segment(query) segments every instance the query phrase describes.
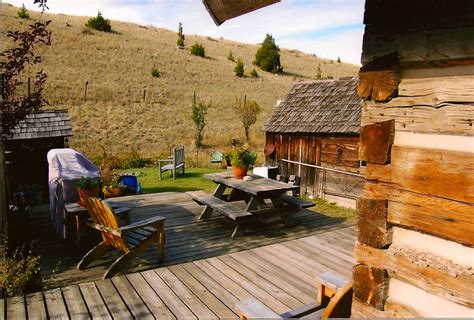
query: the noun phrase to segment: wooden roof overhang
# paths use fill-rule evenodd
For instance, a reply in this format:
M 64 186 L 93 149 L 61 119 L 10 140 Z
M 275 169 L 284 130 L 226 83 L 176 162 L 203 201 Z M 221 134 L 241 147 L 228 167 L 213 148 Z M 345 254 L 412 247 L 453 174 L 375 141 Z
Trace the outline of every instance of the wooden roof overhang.
M 280 0 L 203 0 L 202 2 L 218 27 L 220 25 L 224 22 L 235 17 L 254 11 L 261 8 L 275 3 L 280 2 Z

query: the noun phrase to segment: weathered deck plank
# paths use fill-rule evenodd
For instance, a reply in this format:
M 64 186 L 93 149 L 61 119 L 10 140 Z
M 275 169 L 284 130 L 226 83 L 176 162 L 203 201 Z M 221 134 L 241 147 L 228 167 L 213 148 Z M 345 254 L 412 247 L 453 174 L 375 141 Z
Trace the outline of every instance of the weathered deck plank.
M 67 287 L 61 288 L 64 298 L 69 314 L 72 319 L 89 319 L 90 317 L 86 304 L 81 294 L 80 289 L 78 285 L 73 285 Z
M 43 294 L 42 292 L 38 292 L 36 293 L 28 294 L 26 297 L 26 303 L 27 311 L 29 316 L 34 315 L 34 318 L 39 320 L 48 318 L 48 316 L 45 305 Z
M 217 317 L 222 318 L 233 318 L 237 316 L 236 314 L 232 312 L 229 308 L 211 293 L 197 280 L 183 268 L 179 265 L 168 267 L 175 275 L 179 279 L 198 297 L 199 297 L 208 308 L 213 311 Z
M 156 319 L 176 319 L 172 312 L 168 309 L 162 300 L 157 293 L 153 290 L 140 273 L 134 273 L 126 276 L 144 303 L 153 314 Z
M 96 282 L 97 287 L 109 311 L 113 318 L 117 319 L 118 318 L 131 318 L 132 316 L 129 311 L 123 300 L 121 299 L 120 295 L 109 278 L 105 280 L 101 280 Z
M 80 289 L 84 298 L 84 300 L 87 305 L 89 311 L 92 318 L 107 319 L 112 319 L 102 298 L 94 282 L 89 282 L 87 283 L 83 283 L 79 284 Z
M 111 279 L 85 283 L 44 292 L 44 299 L 41 293 L 27 296 L 26 305 L 23 297 L 7 299 L 8 319 L 25 318 L 27 314 L 25 306 L 41 311 L 41 303 L 46 307 L 50 318 L 58 316 L 75 318 L 128 318 L 187 319 L 236 318 L 235 302 L 248 298 L 256 298 L 278 313 L 307 304 L 316 298 L 315 274 L 319 271 L 333 270 L 347 276 L 350 275 L 354 262 L 352 245 L 342 243 L 343 239 L 354 239 L 353 226 L 336 232 L 328 232 L 294 240 L 182 264 L 115 277 Z M 28 316 L 36 318 L 28 309 Z
M 125 276 L 119 276 L 111 279 L 117 291 L 132 314 L 134 318 L 139 319 L 154 319 L 154 317 L 147 307 L 143 302 L 133 287 L 129 282 Z

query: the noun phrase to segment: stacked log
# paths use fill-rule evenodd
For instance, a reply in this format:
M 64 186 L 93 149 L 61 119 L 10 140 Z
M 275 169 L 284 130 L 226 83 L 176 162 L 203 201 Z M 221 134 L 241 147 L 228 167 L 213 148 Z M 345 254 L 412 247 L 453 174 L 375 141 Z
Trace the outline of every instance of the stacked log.
M 354 293 L 352 311 L 352 317 L 474 317 L 474 58 L 474 4 L 467 1 L 419 1 L 415 2 L 366 0 L 364 45 L 358 92 L 363 99 L 360 158 L 367 162 L 366 177 L 363 197 L 358 200 L 357 240 L 355 252 L 357 264 L 354 270 Z

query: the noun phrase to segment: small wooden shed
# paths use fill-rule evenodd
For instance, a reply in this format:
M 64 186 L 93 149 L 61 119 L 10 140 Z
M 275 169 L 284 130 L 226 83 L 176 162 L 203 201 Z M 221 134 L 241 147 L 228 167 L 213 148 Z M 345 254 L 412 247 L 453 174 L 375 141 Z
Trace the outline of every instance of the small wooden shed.
M 54 148 L 63 148 L 67 146 L 67 137 L 72 136 L 72 128 L 67 110 L 44 110 L 46 111 L 35 112 L 30 114 L 13 129 L 9 135 L 3 137 L 5 140 L 6 160 L 10 163 L 8 167 L 8 174 L 10 190 L 13 192 L 20 190 L 25 191 L 28 195 L 30 200 L 37 203 L 40 199 L 40 195 L 45 196 L 48 183 L 48 164 L 46 156 L 48 151 Z
M 266 165 L 279 165 L 282 176 L 296 175 L 301 177 L 301 193 L 308 196 L 327 197 L 346 206 L 355 206 L 355 198 L 361 194 L 362 188 L 362 178 L 358 175 L 361 171 L 359 156 L 359 139 L 361 108 L 361 100 L 357 93 L 358 79 L 350 77 L 337 80 L 304 81 L 294 83 L 287 96 L 277 107 L 262 130 L 266 133 Z

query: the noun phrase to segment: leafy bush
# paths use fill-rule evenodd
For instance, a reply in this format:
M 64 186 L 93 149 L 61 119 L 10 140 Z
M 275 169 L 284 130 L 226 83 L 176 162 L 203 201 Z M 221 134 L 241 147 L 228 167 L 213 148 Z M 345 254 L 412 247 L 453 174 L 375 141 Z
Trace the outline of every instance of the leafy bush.
M 153 160 L 149 158 L 144 157 L 136 150 L 132 148 L 131 152 L 124 153 L 119 156 L 120 162 L 120 168 L 125 169 L 136 168 L 140 168 L 153 164 Z
M 155 67 L 153 67 L 151 71 L 152 78 L 153 77 L 160 77 L 161 74 L 159 70 Z
M 259 75 L 255 69 L 252 69 L 251 73 L 250 71 L 250 76 L 254 78 L 259 78 Z
M 230 159 L 232 165 L 236 167 L 238 167 L 245 168 L 255 164 L 257 158 L 257 154 L 255 152 L 247 150 L 241 149 L 235 149 L 230 151 L 227 155 Z
M 230 50 L 227 56 L 227 59 L 230 61 L 234 62 L 235 60 L 235 58 L 234 58 L 232 50 Z
M 259 66 L 262 70 L 274 73 L 280 73 L 284 70 L 281 66 L 280 59 L 279 47 L 275 43 L 274 38 L 269 34 L 267 34 L 264 41 L 263 41 L 262 45 L 258 50 L 255 56 L 254 64 Z
M 20 8 L 17 13 L 19 18 L 24 19 L 29 19 L 30 17 L 24 4 L 22 4 L 22 6 Z
M 9 251 L 6 244 L 4 244 L 2 250 L 4 255 L 0 261 L 0 287 L 4 288 L 8 297 L 24 295 L 24 294 L 41 290 L 40 265 L 40 257 L 33 253 L 33 249 L 31 246 L 28 251 L 23 247 L 18 248 L 10 254 L 5 254 Z
M 85 26 L 99 31 L 110 32 L 112 31 L 110 20 L 104 18 L 101 13 L 102 12 L 98 11 L 98 15 L 89 19 Z
M 243 77 L 244 75 L 244 66 L 243 61 L 239 58 L 237 61 L 236 65 L 234 69 L 234 71 L 235 75 L 239 77 Z
M 196 56 L 205 57 L 205 49 L 203 45 L 199 43 L 195 42 L 191 48 L 191 54 Z
M 256 121 L 258 116 L 262 111 L 259 105 L 256 101 L 252 100 L 247 100 L 245 95 L 243 98 L 236 98 L 233 107 L 237 115 L 239 116 L 244 127 L 246 139 L 248 141 L 250 141 L 250 128 Z
M 185 37 L 183 31 L 182 24 L 180 21 L 179 23 L 178 31 L 177 36 L 178 34 L 177 44 L 179 48 L 183 48 L 185 45 Z

